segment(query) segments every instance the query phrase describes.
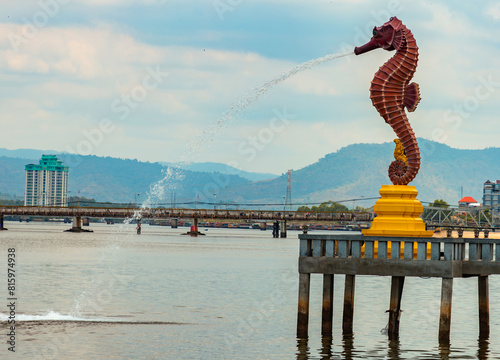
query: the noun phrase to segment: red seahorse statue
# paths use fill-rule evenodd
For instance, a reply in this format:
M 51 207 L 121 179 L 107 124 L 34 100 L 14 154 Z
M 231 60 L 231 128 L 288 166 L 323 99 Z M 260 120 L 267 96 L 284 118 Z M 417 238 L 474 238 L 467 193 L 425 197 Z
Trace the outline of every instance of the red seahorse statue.
M 405 106 L 409 112 L 413 112 L 420 100 L 419 88 L 418 84 L 410 82 L 416 70 L 418 59 L 418 48 L 412 33 L 397 17 L 393 17 L 380 27 L 374 27 L 373 36 L 367 44 L 355 48 L 354 53 L 358 55 L 377 48 L 382 48 L 389 51 L 396 50 L 396 54 L 383 65 L 376 73 L 370 87 L 370 97 L 374 106 L 387 123 L 392 127 L 399 139 L 404 149 L 404 153 L 391 163 L 389 170 L 389 177 L 394 185 L 406 185 L 414 179 L 420 167 L 420 154 L 417 140 L 404 110 Z

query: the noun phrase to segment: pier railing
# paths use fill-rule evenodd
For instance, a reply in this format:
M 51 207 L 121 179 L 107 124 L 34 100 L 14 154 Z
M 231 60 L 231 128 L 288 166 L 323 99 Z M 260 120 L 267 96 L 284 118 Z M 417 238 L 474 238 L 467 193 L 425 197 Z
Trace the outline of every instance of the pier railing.
M 479 275 L 500 274 L 500 239 L 478 238 L 428 238 L 368 237 L 361 235 L 319 235 L 299 234 L 300 246 L 299 273 L 306 273 L 369 275 L 444 277 L 448 278 Z

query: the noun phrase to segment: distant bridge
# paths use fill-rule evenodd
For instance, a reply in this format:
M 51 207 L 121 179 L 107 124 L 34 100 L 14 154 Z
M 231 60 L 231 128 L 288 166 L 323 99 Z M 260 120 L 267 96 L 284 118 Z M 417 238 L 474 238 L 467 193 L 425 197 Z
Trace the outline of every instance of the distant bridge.
M 500 225 L 500 219 L 492 214 L 490 209 L 483 207 L 451 208 L 435 207 L 427 206 L 429 207 L 424 207 L 421 217 L 428 226 L 440 227 L 445 226 L 449 227 L 458 226 L 475 228 L 490 227 L 494 227 Z
M 0 216 L 39 216 L 62 217 L 89 217 L 104 218 L 167 219 L 171 218 L 192 219 L 220 219 L 243 220 L 262 220 L 273 221 L 278 220 L 314 222 L 342 221 L 349 222 L 355 221 L 364 222 L 371 221 L 372 214 L 367 212 L 319 212 L 313 211 L 307 212 L 287 211 L 249 210 L 225 210 L 201 209 L 157 208 L 115 208 L 93 207 L 45 207 L 23 206 L 0 206 Z

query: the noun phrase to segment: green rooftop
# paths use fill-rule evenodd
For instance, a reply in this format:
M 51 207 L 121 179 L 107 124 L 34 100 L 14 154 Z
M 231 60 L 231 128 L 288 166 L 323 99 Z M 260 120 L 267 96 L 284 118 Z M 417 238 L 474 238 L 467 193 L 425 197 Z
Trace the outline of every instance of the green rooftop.
M 58 160 L 57 155 L 42 155 L 42 157 L 38 164 L 29 164 L 25 166 L 25 170 L 37 170 L 58 171 L 69 171 L 69 166 L 63 165 L 62 161 Z

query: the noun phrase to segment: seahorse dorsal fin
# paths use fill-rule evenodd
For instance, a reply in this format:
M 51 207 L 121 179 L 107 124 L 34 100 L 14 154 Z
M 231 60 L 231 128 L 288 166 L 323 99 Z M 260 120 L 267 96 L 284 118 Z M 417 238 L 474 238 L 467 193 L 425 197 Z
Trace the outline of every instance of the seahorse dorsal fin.
M 417 83 L 412 82 L 406 86 L 404 98 L 404 105 L 407 109 L 409 112 L 413 112 L 416 108 L 421 99 L 420 95 L 419 86 Z

